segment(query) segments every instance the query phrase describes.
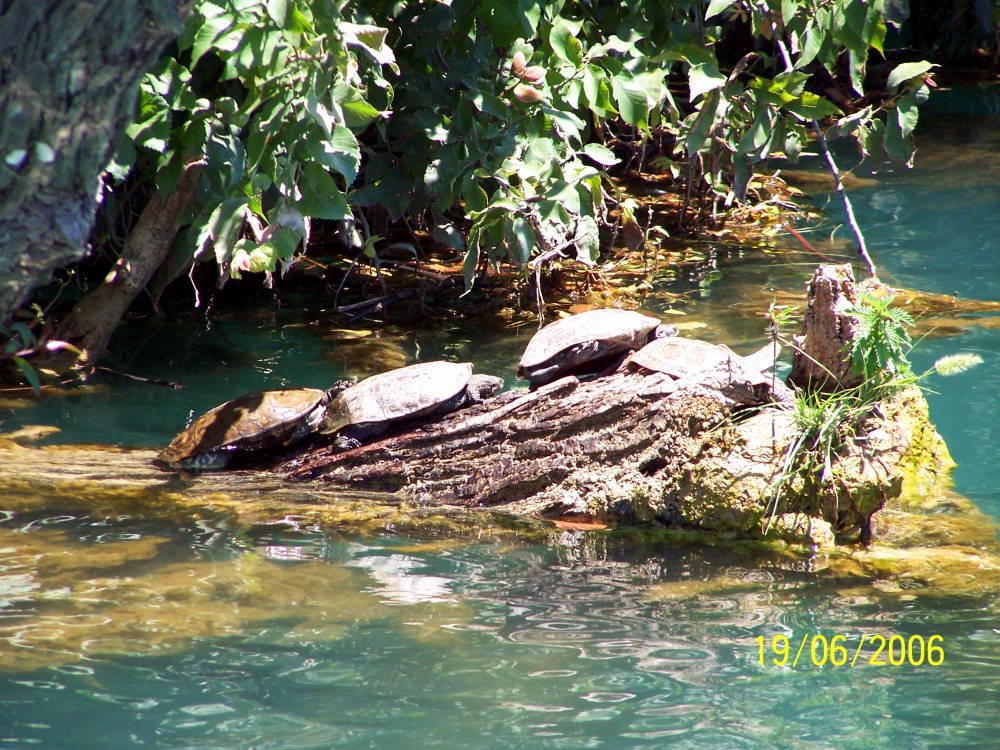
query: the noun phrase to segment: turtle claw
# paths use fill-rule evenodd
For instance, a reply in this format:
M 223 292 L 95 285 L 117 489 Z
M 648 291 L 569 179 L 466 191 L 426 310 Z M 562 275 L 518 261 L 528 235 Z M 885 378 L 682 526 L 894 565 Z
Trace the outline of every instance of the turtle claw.
M 347 451 L 356 449 L 362 446 L 362 442 L 358 439 L 342 434 L 337 436 L 333 442 L 334 447 L 339 451 Z

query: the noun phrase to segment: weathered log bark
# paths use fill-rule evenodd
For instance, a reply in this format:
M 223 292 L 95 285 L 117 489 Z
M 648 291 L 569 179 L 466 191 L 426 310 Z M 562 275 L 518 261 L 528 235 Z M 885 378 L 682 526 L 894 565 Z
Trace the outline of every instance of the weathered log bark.
M 808 304 L 803 325 L 803 335 L 797 338 L 789 381 L 803 388 L 820 390 L 849 389 L 861 383 L 860 377 L 852 372 L 850 358 L 845 352 L 858 333 L 859 318 L 848 310 L 858 301 L 853 271 L 850 265 L 820 265 L 807 285 Z
M 191 5 L 190 0 L 128 0 L 124 2 L 57 0 L 12 0 L 0 4 L 0 154 L 4 162 L 0 167 L 0 321 L 21 304 L 34 287 L 47 281 L 52 271 L 84 256 L 99 195 L 99 179 L 126 124 L 132 120 L 137 83 L 168 41 L 180 32 L 182 16 Z
M 664 375 L 620 372 L 584 383 L 569 377 L 530 393 L 515 392 L 423 427 L 342 454 L 328 447 L 313 448 L 275 468 L 309 484 L 365 492 L 388 492 L 407 501 L 438 506 L 493 507 L 519 515 L 586 517 L 632 523 L 659 522 L 758 537 L 775 518 L 778 536 L 824 544 L 832 542 L 832 532 L 852 534 L 864 528 L 872 514 L 900 492 L 904 465 L 920 435 L 904 412 L 923 399 L 918 392 L 905 394 L 884 407 L 888 419 L 872 419 L 838 458 L 831 482 L 820 491 L 808 477 L 787 481 L 776 504 L 774 490 L 786 449 L 797 433 L 790 412 L 778 405 L 765 405 L 751 393 L 726 383 L 675 383 Z
M 54 335 L 55 340 L 71 342 L 80 352 L 80 357 L 66 350 L 60 350 L 33 362 L 37 366 L 61 372 L 73 365 L 92 366 L 105 350 L 113 332 L 133 301 L 167 257 L 179 227 L 178 222 L 195 200 L 199 182 L 205 167 L 205 161 L 197 161 L 187 165 L 181 178 L 168 195 L 157 191 L 146 206 L 128 237 L 121 256 L 105 279 L 103 284 L 84 298 L 60 324 Z

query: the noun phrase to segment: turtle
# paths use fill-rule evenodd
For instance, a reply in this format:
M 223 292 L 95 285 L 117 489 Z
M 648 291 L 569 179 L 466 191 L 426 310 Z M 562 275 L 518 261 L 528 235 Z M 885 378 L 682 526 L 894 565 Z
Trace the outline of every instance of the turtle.
M 700 382 L 707 386 L 724 390 L 741 403 L 760 403 L 768 399 L 763 395 L 770 391 L 775 400 L 785 400 L 787 387 L 780 383 L 772 383 L 772 379 L 761 372 L 756 365 L 763 360 L 762 352 L 752 355 L 753 359 L 744 358 L 727 347 L 696 339 L 673 337 L 654 340 L 628 357 L 625 363 L 627 367 L 666 374 L 678 381 Z
M 586 311 L 556 321 L 539 330 L 529 342 L 521 358 L 517 372 L 518 376 L 530 381 L 533 389 L 568 374 L 594 373 L 604 368 L 616 357 L 640 348 L 653 339 L 675 335 L 677 331 L 675 326 L 663 325 L 659 319 L 636 312 L 611 308 Z
M 504 384 L 503 378 L 473 373 L 473 364 L 433 361 L 396 369 L 372 376 L 341 392 L 329 401 L 319 433 L 336 436 L 333 444 L 342 449 L 352 448 L 381 434 L 396 424 L 444 414 L 470 403 L 484 400 L 499 393 Z
M 312 434 L 323 421 L 330 399 L 353 383 L 349 381 L 339 381 L 329 389 L 303 388 L 258 391 L 245 394 L 211 409 L 178 434 L 156 457 L 156 463 L 167 468 L 191 469 L 200 471 L 224 469 L 236 462 L 290 447 Z

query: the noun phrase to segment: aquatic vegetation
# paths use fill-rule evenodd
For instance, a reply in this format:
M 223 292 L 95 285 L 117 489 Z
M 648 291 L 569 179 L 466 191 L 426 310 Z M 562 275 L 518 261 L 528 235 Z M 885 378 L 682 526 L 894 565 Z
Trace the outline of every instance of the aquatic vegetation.
M 976 354 L 956 354 L 941 358 L 925 372 L 914 375 L 908 357 L 912 344 L 907 329 L 913 325 L 913 317 L 892 304 L 894 296 L 864 290 L 859 295 L 858 302 L 847 310 L 861 322 L 855 336 L 848 343 L 845 355 L 850 357 L 853 372 L 860 377 L 859 385 L 822 390 L 805 388 L 797 391 L 792 407 L 792 417 L 796 431 L 784 454 L 767 507 L 767 530 L 774 523 L 788 484 L 795 481 L 797 493 L 816 496 L 817 514 L 826 494 L 835 509 L 838 504 L 838 493 L 855 484 L 847 470 L 841 465 L 839 478 L 835 476 L 836 466 L 855 444 L 871 440 L 871 426 L 891 419 L 885 412 L 892 400 L 894 418 L 908 424 L 907 455 L 901 463 L 911 475 L 947 466 L 950 461 L 946 447 L 927 422 L 925 402 L 901 394 L 934 373 L 943 376 L 957 375 L 983 362 Z M 780 329 L 790 318 L 788 309 L 777 308 L 772 302 L 770 331 L 773 341 L 778 342 Z M 870 528 L 867 522 L 861 532 L 861 540 L 870 539 Z M 882 498 L 873 498 L 872 513 L 883 505 Z M 928 439 L 928 429 L 935 439 Z

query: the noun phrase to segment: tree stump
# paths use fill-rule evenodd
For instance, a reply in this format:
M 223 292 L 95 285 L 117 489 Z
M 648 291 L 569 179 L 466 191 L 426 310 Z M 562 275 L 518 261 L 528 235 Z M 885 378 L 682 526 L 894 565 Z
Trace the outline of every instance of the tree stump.
M 838 265 L 820 265 L 807 285 L 807 306 L 803 326 L 803 335 L 796 339 L 789 382 L 804 389 L 828 391 L 836 389 L 849 389 L 860 384 L 861 378 L 852 372 L 847 349 L 857 335 L 860 320 L 849 309 L 857 303 L 857 291 L 852 267 L 848 264 Z

